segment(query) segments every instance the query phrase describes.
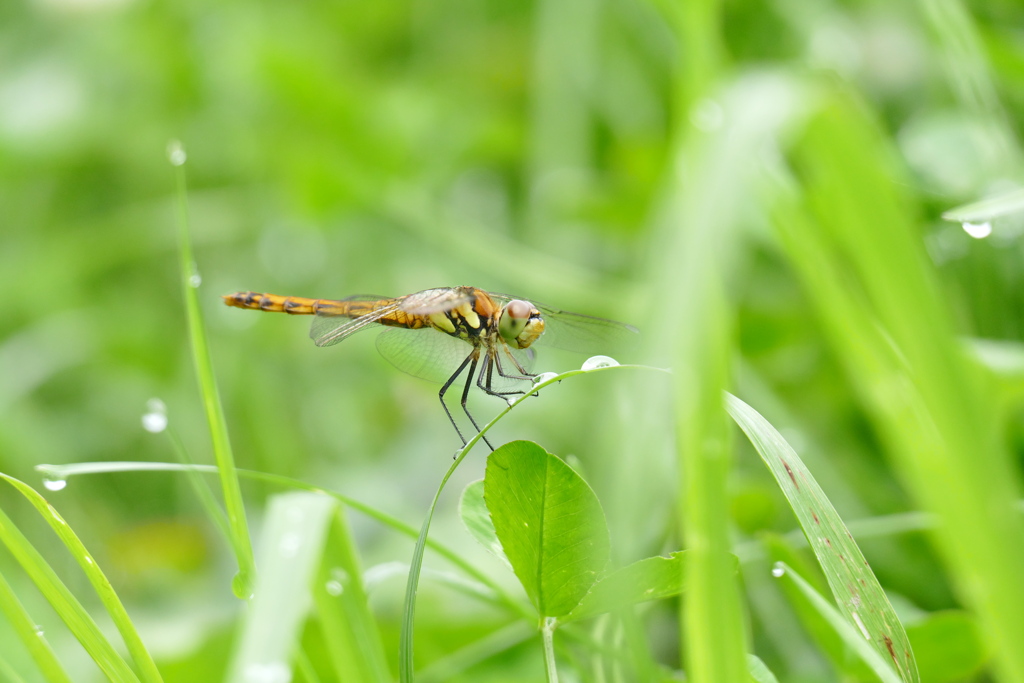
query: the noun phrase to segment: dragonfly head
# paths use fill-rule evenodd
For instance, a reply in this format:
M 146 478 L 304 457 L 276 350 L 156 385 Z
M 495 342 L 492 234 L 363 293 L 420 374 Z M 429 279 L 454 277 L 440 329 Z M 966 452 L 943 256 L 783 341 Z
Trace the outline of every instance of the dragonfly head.
M 511 300 L 504 306 L 499 317 L 498 328 L 499 334 L 507 343 L 515 348 L 524 349 L 528 347 L 540 337 L 544 330 L 544 321 L 539 310 L 530 303 L 523 300 Z

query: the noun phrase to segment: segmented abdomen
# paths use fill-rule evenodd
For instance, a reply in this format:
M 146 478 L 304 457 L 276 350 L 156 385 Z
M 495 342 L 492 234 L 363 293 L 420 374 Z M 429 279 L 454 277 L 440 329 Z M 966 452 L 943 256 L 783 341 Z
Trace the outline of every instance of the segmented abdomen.
M 242 308 L 274 312 L 282 312 L 295 315 L 312 315 L 316 314 L 358 317 L 376 310 L 383 302 L 355 301 L 346 301 L 275 295 L 267 293 L 249 292 L 239 292 L 222 297 L 227 305 Z

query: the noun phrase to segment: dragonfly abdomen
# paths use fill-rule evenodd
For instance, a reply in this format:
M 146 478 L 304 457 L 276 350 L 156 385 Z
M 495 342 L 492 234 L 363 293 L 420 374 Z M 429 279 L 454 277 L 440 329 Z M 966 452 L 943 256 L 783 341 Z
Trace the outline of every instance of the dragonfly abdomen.
M 312 315 L 316 314 L 337 315 L 342 315 L 349 317 L 361 315 L 366 311 L 350 312 L 351 304 L 356 303 L 333 300 L 278 295 L 254 292 L 238 292 L 233 294 L 221 296 L 227 305 L 241 308 L 259 310 L 270 312 L 282 312 L 295 315 Z

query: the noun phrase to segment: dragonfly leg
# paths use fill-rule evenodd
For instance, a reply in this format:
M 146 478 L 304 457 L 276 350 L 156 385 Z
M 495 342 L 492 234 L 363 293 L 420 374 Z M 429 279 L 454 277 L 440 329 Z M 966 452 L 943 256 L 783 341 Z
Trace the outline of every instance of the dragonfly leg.
M 444 399 L 446 392 L 460 374 L 465 370 L 466 366 L 472 362 L 475 367 L 477 352 L 474 348 L 474 351 L 465 359 L 454 373 L 447 380 L 439 391 L 439 398 L 443 408 L 447 416 L 457 433 L 464 446 L 468 443 L 463 435 L 452 415 Z M 472 378 L 472 368 L 470 371 L 470 381 Z M 463 398 L 463 407 L 465 403 L 465 398 Z
M 529 372 L 520 364 L 517 358 L 506 350 L 506 354 L 521 374 L 506 373 L 502 367 L 501 363 L 501 359 L 497 351 L 494 355 L 494 360 L 498 370 L 499 375 L 504 378 L 522 380 L 533 382 L 537 375 Z M 532 396 L 539 396 L 539 392 L 532 392 Z M 514 392 L 514 393 L 523 394 L 529 392 L 523 391 Z
M 468 409 L 467 402 L 469 392 L 473 384 L 474 376 L 477 367 L 479 352 L 475 348 L 470 357 L 470 365 L 466 381 L 461 398 L 461 405 L 465 413 L 474 427 L 479 432 L 481 431 L 474 418 Z M 493 451 L 493 447 L 487 439 L 486 436 L 482 436 L 483 442 Z
M 520 390 L 498 391 L 493 389 L 492 383 L 493 375 L 493 370 L 496 364 L 496 354 L 492 350 L 484 359 L 480 372 L 477 378 L 477 386 L 483 391 L 489 395 L 500 397 L 514 396 L 521 395 L 526 392 Z
M 531 373 L 525 369 L 514 355 L 506 351 L 509 358 L 513 363 L 521 375 L 517 376 L 518 375 L 505 374 L 502 370 L 500 363 L 500 359 L 496 356 L 499 372 L 502 376 L 506 377 L 523 378 L 532 380 L 536 377 L 536 373 Z

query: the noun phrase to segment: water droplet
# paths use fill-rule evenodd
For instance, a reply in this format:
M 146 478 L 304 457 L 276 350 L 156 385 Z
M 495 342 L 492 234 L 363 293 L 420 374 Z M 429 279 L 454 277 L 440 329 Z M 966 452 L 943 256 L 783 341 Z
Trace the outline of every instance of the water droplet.
M 182 144 L 179 140 L 171 140 L 167 146 L 167 154 L 169 162 L 174 166 L 182 166 L 187 160 L 187 155 Z
M 539 374 L 535 376 L 533 380 L 535 384 L 540 384 L 551 380 L 557 377 L 557 373 L 551 372 L 545 372 Z
M 515 405 L 518 398 L 517 396 L 508 396 L 510 397 L 505 397 L 505 400 L 507 404 L 511 407 Z
M 962 224 L 963 229 L 967 234 L 976 239 L 982 239 L 988 237 L 992 232 L 992 227 L 991 223 L 987 221 L 980 223 L 973 223 L 965 221 Z
M 784 565 L 780 562 L 774 565 L 771 571 L 773 577 L 778 578 L 784 576 L 786 570 Z
M 66 487 L 67 483 L 66 479 L 45 477 L 43 480 L 43 484 L 46 489 L 50 491 L 58 491 L 62 490 Z
M 194 272 L 189 278 L 189 285 L 194 288 L 200 287 L 202 283 L 202 277 L 198 272 Z
M 142 417 L 142 424 L 145 430 L 154 433 L 160 433 L 166 429 L 168 422 L 166 414 L 166 406 L 163 401 L 158 398 L 152 398 L 147 401 L 147 412 Z
M 248 600 L 252 598 L 254 593 L 250 576 L 248 572 L 238 571 L 232 579 L 231 584 L 232 591 L 237 598 L 244 600 Z
M 582 370 L 587 371 L 602 368 L 618 366 L 619 364 L 616 360 L 610 357 L 601 355 L 597 355 L 587 359 L 581 366 Z
M 43 627 L 39 625 L 35 625 L 34 628 L 35 635 L 39 637 L 43 637 L 44 635 L 44 631 Z
M 246 665 L 243 671 L 242 680 L 248 683 L 289 683 L 292 679 L 292 671 L 284 662 L 271 662 L 269 663 L 254 663 Z
M 147 413 L 142 416 L 142 425 L 145 430 L 151 433 L 162 433 L 166 428 L 168 423 L 168 419 L 166 415 L 162 413 L 151 412 Z
M 87 555 L 83 557 L 85 558 L 86 563 L 91 565 L 95 563 L 92 557 Z
M 325 588 L 328 594 L 332 596 L 337 596 L 341 595 L 344 589 L 343 585 L 340 581 L 332 580 L 327 581 Z

